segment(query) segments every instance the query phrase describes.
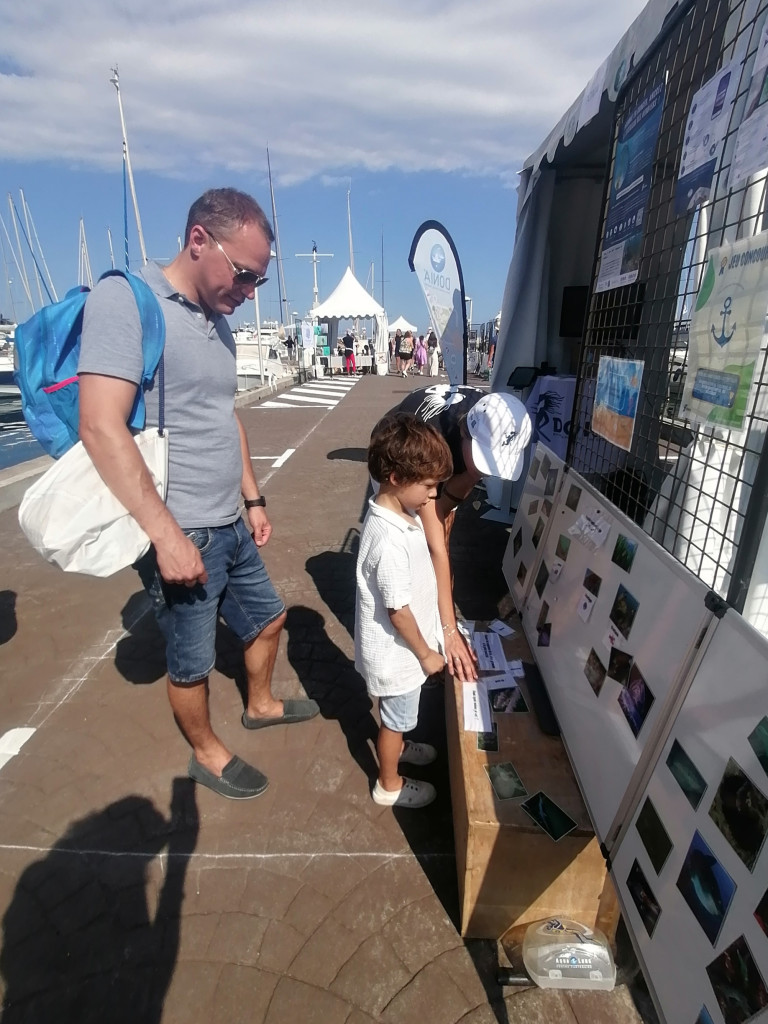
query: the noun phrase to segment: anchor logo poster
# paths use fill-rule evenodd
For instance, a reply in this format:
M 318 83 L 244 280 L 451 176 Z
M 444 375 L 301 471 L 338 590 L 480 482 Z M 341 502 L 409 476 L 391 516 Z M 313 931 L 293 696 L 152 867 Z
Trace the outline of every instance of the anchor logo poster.
M 716 425 L 735 430 L 743 429 L 752 384 L 762 343 L 768 298 L 768 230 L 757 235 L 711 250 L 691 321 L 687 372 L 680 412 L 681 417 L 704 424 Z

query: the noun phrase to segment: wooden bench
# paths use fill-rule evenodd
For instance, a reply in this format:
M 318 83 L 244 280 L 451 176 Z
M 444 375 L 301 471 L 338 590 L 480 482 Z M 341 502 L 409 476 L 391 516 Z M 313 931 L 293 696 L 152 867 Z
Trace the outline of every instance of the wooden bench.
M 613 940 L 619 915 L 615 893 L 561 738 L 542 734 L 524 680 L 517 680 L 530 709 L 528 713 L 495 714 L 499 740 L 499 752 L 484 752 L 477 749 L 477 734 L 463 729 L 463 684 L 448 675 L 445 690 L 450 778 L 461 913 L 461 935 L 468 937 L 498 939 L 509 927 L 552 916 L 567 916 L 591 927 L 598 926 Z M 523 798 L 497 801 L 484 766 L 511 761 L 530 795 L 542 790 L 578 824 L 576 829 L 555 843 L 520 807 Z M 510 623 L 517 633 L 502 641 L 508 659 L 532 660 L 520 621 L 515 617 Z

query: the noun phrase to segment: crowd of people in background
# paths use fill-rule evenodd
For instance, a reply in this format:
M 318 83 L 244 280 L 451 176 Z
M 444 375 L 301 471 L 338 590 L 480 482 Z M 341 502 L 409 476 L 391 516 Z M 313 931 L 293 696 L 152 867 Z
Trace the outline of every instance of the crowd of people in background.
M 407 377 L 409 373 L 416 375 L 425 375 L 425 369 L 429 376 L 439 376 L 440 348 L 434 331 L 430 331 L 426 338 L 423 333 L 416 338 L 411 330 L 402 331 L 398 328 L 389 342 L 389 352 L 390 366 L 394 362 L 396 374 Z
M 389 364 L 391 373 L 394 364 L 394 372 L 399 376 L 418 375 L 439 376 L 442 368 L 441 348 L 434 331 L 430 329 L 427 334 L 415 335 L 413 331 L 397 329 L 389 338 Z M 349 327 L 338 341 L 332 354 L 342 359 L 342 367 L 335 363 L 331 369 L 327 357 L 325 361 L 331 374 L 351 374 L 372 372 L 366 361 L 359 358 L 373 355 L 373 349 L 366 339 L 358 339 L 353 328 Z M 289 335 L 285 341 L 289 364 L 298 358 L 299 340 Z

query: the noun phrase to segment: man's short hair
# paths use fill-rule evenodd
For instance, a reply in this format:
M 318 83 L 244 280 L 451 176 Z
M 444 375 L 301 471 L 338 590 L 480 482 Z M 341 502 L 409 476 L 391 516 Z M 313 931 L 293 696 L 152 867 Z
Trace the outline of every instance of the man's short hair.
M 411 483 L 426 480 L 445 481 L 453 475 L 453 461 L 447 442 L 436 429 L 420 420 L 412 413 L 387 414 L 374 428 L 368 451 L 368 469 L 373 479 L 380 483 L 394 474 L 400 483 Z
M 267 217 L 259 204 L 249 195 L 233 188 L 209 189 L 193 203 L 189 210 L 185 232 L 184 245 L 188 244 L 191 231 L 194 225 L 198 224 L 212 232 L 218 240 L 225 239 L 245 225 L 255 223 L 262 229 L 270 244 L 274 241 L 274 233 Z

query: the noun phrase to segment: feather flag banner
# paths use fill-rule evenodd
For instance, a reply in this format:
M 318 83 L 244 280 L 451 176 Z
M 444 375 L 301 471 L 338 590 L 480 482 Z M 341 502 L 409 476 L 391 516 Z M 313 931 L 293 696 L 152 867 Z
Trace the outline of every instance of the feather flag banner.
M 467 345 L 468 339 L 464 285 L 461 267 L 454 243 L 445 228 L 439 222 L 430 220 L 423 223 L 416 231 L 408 258 L 410 269 L 416 273 L 423 291 L 432 324 L 442 352 L 443 360 L 451 386 L 465 385 L 467 373 Z

